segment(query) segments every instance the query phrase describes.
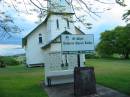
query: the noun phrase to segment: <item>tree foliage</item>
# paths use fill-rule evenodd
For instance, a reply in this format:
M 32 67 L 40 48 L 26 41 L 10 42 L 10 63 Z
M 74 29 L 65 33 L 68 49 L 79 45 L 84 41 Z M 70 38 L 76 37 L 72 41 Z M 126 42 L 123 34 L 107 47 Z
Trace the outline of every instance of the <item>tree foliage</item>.
M 0 56 L 0 68 L 5 67 L 7 66 L 5 65 L 9 66 L 13 66 L 20 65 L 20 62 L 13 57 L 4 56 Z
M 112 2 L 112 0 L 108 1 L 109 0 L 65 0 L 65 2 L 66 2 L 72 7 L 74 12 L 75 12 L 75 21 L 81 22 L 83 24 L 89 29 L 91 28 L 91 23 L 85 18 L 92 17 L 90 18 L 95 19 L 101 16 L 98 14 L 105 12 L 106 10 L 110 10 L 112 8 L 102 7 L 102 3 L 103 4 L 112 4 L 117 3 L 123 6 L 124 6 L 124 0 L 115 0 L 115 2 Z M 47 14 L 48 11 L 47 6 L 47 2 L 51 2 L 51 0 L 0 0 L 0 4 L 3 5 L 5 9 L 13 9 L 15 10 L 17 14 L 19 14 L 23 13 L 27 15 L 27 14 L 31 15 L 36 12 L 37 13 L 39 18 L 45 18 Z M 9 38 L 11 36 L 10 32 L 20 32 L 20 30 L 18 26 L 14 24 L 14 18 L 9 15 L 11 14 L 6 14 L 11 10 L 0 10 L 0 37 L 5 37 L 5 36 L 7 33 Z M 99 6 L 101 7 L 103 8 L 99 9 Z M 84 14 L 78 14 L 79 12 Z M 55 9 L 55 5 L 53 5 L 54 7 Z M 96 6 L 97 4 L 98 6 Z
M 106 31 L 102 33 L 101 32 L 101 36 L 99 44 L 97 46 L 97 50 L 100 55 L 103 56 L 107 57 L 112 55 L 114 54 L 118 54 L 122 55 L 125 59 L 128 59 L 129 58 L 130 50 L 130 36 L 129 38 L 130 34 L 130 28 L 129 24 L 125 26 L 119 26 L 117 27 L 113 30 Z
M 9 38 L 13 35 L 10 34 L 13 33 L 20 32 L 21 31 L 18 26 L 14 24 L 14 20 L 13 17 L 12 17 L 4 12 L 0 11 L 0 39 L 5 38 Z
M 37 13 L 40 21 L 41 20 L 44 19 L 47 15 L 48 10 L 47 7 L 47 2 L 51 2 L 51 0 L 0 0 L 0 35 L 0 39 L 6 38 L 10 38 L 12 33 L 20 32 L 24 29 L 20 29 L 18 25 L 16 25 L 14 21 L 16 19 L 8 12 L 13 11 L 15 11 L 15 15 L 20 15 L 21 13 L 27 15 L 34 15 L 32 14 Z M 103 7 L 104 4 L 109 5 L 109 4 L 113 4 L 117 3 L 122 6 L 125 6 L 124 1 L 125 0 L 115 0 L 115 2 L 113 2 L 114 0 L 80 0 L 65 0 L 72 8 L 75 14 L 75 22 L 81 22 L 87 29 L 91 29 L 92 27 L 92 23 L 88 21 L 88 18 L 91 18 L 95 20 L 100 17 L 100 14 L 106 11 L 112 9 L 108 7 Z M 124 19 L 128 20 L 129 12 L 125 14 L 123 19 Z M 55 9 L 55 5 L 53 5 L 54 7 Z M 2 5 L 3 7 L 2 9 L 1 7 Z M 101 8 L 98 7 L 100 6 Z
M 127 10 L 127 12 L 123 14 L 123 21 L 124 19 L 127 23 L 130 19 L 130 10 Z

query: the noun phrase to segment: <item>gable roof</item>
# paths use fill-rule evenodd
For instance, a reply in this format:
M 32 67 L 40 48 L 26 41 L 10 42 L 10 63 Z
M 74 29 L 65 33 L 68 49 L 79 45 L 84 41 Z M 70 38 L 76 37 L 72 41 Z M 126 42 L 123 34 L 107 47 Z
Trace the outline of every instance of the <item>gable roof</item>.
M 48 47 L 49 45 L 50 47 L 50 44 L 54 42 L 57 38 L 61 37 L 62 34 L 72 34 L 70 32 L 66 31 L 63 32 L 53 39 L 43 46 L 40 48 L 44 49 Z
M 75 30 L 76 29 L 84 35 L 87 33 L 84 32 L 79 28 L 75 26 Z
M 27 38 L 33 33 L 35 32 L 35 30 L 43 24 L 46 23 L 50 15 L 51 14 L 48 14 L 43 22 L 41 23 L 36 27 L 28 34 L 23 38 L 22 39 L 22 47 L 26 46 L 27 42 Z M 81 29 L 75 26 L 75 30 L 76 29 L 83 34 L 85 34 Z
M 22 39 L 22 47 L 24 47 L 25 46 L 27 42 L 27 38 L 33 33 L 35 32 L 35 30 L 43 24 L 46 23 L 49 17 L 49 15 L 47 15 L 43 22 L 42 22 L 37 26 L 29 33 L 23 38 Z

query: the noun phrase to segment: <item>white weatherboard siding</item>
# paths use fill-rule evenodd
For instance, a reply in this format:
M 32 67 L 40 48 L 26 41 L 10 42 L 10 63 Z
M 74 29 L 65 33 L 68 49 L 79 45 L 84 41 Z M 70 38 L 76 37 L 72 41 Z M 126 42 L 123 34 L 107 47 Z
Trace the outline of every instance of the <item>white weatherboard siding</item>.
M 67 54 L 68 69 L 67 67 L 65 70 L 61 67 L 62 61 L 64 65 L 66 62 L 65 54 L 61 54 L 61 43 L 51 43 L 51 46 L 47 48 L 47 52 L 48 51 L 46 54 L 45 61 L 45 85 L 49 84 L 47 82 L 47 77 L 55 76 L 59 76 L 61 77 L 56 78 L 58 77 L 52 77 L 51 79 L 51 83 L 52 85 L 55 84 L 68 83 L 73 82 L 73 77 L 74 67 L 78 66 L 77 61 L 77 55 L 75 54 Z M 84 66 L 85 58 L 84 54 L 81 54 L 80 57 L 80 64 L 82 68 Z M 60 38 L 56 39 L 59 40 L 59 39 Z M 61 76 L 62 74 L 64 76 Z
M 51 45 L 50 52 L 61 52 L 61 43 L 52 43 Z
M 30 64 L 35 64 L 44 63 L 44 52 L 41 48 L 41 45 L 42 45 L 46 43 L 47 38 L 46 31 L 46 25 L 44 24 L 42 25 L 35 30 L 33 34 L 32 32 L 32 34 L 28 36 L 27 40 L 26 51 L 26 58 L 27 62 L 25 63 Z M 43 43 L 41 44 L 39 43 L 39 34 L 42 34 L 43 39 Z
M 45 83 L 47 86 L 47 77 L 56 76 L 61 76 L 57 78 L 58 77 L 52 77 L 51 79 L 51 83 L 52 85 L 55 84 L 68 83 L 73 82 L 73 77 L 74 67 L 78 66 L 77 61 L 77 55 L 73 54 L 68 54 L 67 56 L 67 60 L 68 64 L 69 64 L 67 68 L 65 66 L 65 68 L 61 66 L 62 62 L 63 59 L 63 63 L 64 65 L 66 61 L 65 61 L 66 59 L 64 54 L 61 54 L 61 52 L 52 52 L 51 54 L 51 52 L 47 54 L 45 58 L 46 61 L 44 62 L 46 63 L 45 66 Z M 84 65 L 84 59 L 83 55 L 79 55 L 81 56 L 80 58 L 81 64 L 80 62 L 82 68 Z
M 47 25 L 47 30 L 49 37 L 48 36 L 49 40 L 53 39 L 57 36 L 64 32 L 66 30 L 71 33 L 74 34 L 76 34 L 75 29 L 75 27 L 73 23 L 71 22 L 69 22 L 69 26 L 70 26 L 68 29 L 67 24 L 67 19 L 66 21 L 65 17 L 69 18 L 71 18 L 69 17 L 73 15 L 69 15 L 64 17 L 63 15 L 51 15 L 48 20 Z M 59 28 L 57 28 L 57 21 L 56 23 L 57 19 L 59 23 Z

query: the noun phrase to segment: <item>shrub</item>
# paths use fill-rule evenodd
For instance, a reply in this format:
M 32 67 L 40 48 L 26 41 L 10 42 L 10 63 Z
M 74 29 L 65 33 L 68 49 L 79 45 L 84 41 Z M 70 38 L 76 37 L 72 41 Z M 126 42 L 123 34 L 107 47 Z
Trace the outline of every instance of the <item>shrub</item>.
M 3 68 L 7 66 L 4 64 L 4 62 L 3 57 L 0 57 L 0 68 Z
M 19 60 L 18 62 L 15 58 L 11 57 L 0 57 L 1 61 L 2 64 L 4 65 L 13 66 L 21 64 L 19 62 Z
M 99 58 L 98 54 L 97 56 L 96 53 L 89 53 L 91 54 L 86 54 L 85 57 L 85 59 L 92 59 Z
M 25 56 L 16 56 L 15 59 L 21 64 L 26 64 L 26 61 L 25 58 L 26 60 Z
M 4 61 L 2 57 L 0 57 L 0 68 L 5 68 L 6 67 L 6 63 L 5 65 Z

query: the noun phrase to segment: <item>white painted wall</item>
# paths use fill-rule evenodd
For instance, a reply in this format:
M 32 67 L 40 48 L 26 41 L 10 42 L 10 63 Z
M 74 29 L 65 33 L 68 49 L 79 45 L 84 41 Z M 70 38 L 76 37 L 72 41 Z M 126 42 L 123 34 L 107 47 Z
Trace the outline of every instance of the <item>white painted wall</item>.
M 64 15 L 66 16 L 62 15 L 54 15 L 54 14 L 50 16 L 47 23 L 47 31 L 49 35 L 49 39 L 51 40 L 55 38 L 57 36 L 65 31 L 65 30 L 73 34 L 76 34 L 75 29 L 74 23 L 70 22 L 69 23 L 70 27 L 68 29 L 67 24 L 67 22 L 65 18 L 67 18 L 71 20 L 73 20 L 72 16 L 73 18 L 73 15 L 66 15 L 68 16 Z M 58 18 L 59 24 L 59 28 L 57 28 L 57 23 L 56 22 Z
M 50 76 L 54 76 L 58 74 L 59 75 L 66 75 L 68 76 L 64 76 L 57 78 L 53 77 L 51 80 L 52 84 L 56 84 L 67 83 L 73 82 L 73 78 L 74 66 L 75 68 L 78 64 L 77 63 L 77 55 L 67 55 L 67 58 L 69 65 L 67 70 L 62 70 L 61 67 L 62 59 L 64 64 L 65 62 L 65 55 L 60 54 L 62 53 L 58 53 L 56 52 L 61 52 L 61 43 L 51 43 L 50 47 L 46 50 L 49 50 L 47 54 L 46 53 L 45 62 L 45 83 L 47 86 L 47 77 Z M 49 18 L 48 23 L 48 28 L 47 28 L 49 35 L 48 33 L 49 37 L 48 35 L 49 40 L 51 40 L 58 36 L 60 34 L 64 32 L 65 30 L 65 26 L 67 31 L 73 34 L 83 34 L 78 30 L 76 29 L 73 23 L 70 23 L 70 28 L 67 28 L 67 24 L 66 19 L 65 21 L 61 15 L 56 16 L 58 15 L 53 15 Z M 82 54 L 80 56 L 80 64 L 82 68 L 84 65 L 85 60 L 85 56 L 86 55 Z M 56 22 L 57 18 L 59 21 L 59 26 L 60 26 L 58 30 L 56 26 Z M 59 40 L 59 39 L 60 38 L 56 39 Z M 53 54 L 50 54 L 51 53 Z
M 27 49 L 25 49 L 26 51 L 26 63 L 29 64 L 35 64 L 44 63 L 44 52 L 41 48 L 42 45 L 46 43 L 47 39 L 47 37 L 46 32 L 47 34 L 46 28 L 46 24 L 45 23 L 43 24 L 36 29 L 32 34 L 28 36 L 27 40 L 27 44 L 25 48 Z M 41 45 L 39 42 L 39 34 L 41 33 L 43 38 L 41 39 L 43 39 L 43 43 Z
M 51 77 L 53 76 L 55 77 L 51 78 L 51 83 L 54 84 L 68 83 L 73 82 L 73 77 L 74 67 L 78 66 L 77 61 L 77 55 L 73 54 L 67 54 L 67 56 L 68 68 L 64 69 L 61 67 L 62 61 L 63 59 L 63 64 L 67 63 L 65 61 L 65 54 L 61 54 L 61 52 L 50 52 L 46 55 L 45 60 L 45 64 L 46 62 L 45 67 L 45 83 L 47 86 L 47 77 Z M 81 67 L 82 67 L 84 66 L 83 61 L 83 57 L 81 54 L 80 58 L 81 62 L 80 65 L 81 63 Z M 54 76 L 62 76 L 58 78 L 57 78 Z
M 50 48 L 50 52 L 61 52 L 61 43 L 52 43 Z M 84 62 L 85 62 L 85 54 L 80 54 L 80 63 L 82 67 L 84 66 Z M 71 62 L 73 62 L 73 64 L 77 64 L 77 59 L 72 60 Z M 74 55 L 74 56 L 76 56 L 76 58 L 77 58 L 77 55 Z M 71 59 L 71 57 L 69 57 Z M 75 65 L 76 67 L 77 65 Z M 70 55 L 73 56 L 73 55 Z M 61 61 L 61 60 L 58 60 Z M 72 63 L 71 64 L 72 64 Z

